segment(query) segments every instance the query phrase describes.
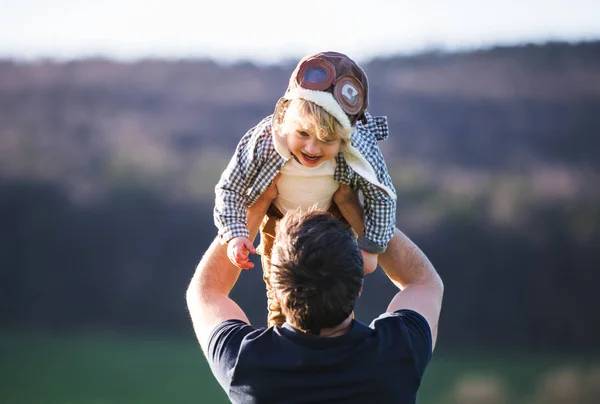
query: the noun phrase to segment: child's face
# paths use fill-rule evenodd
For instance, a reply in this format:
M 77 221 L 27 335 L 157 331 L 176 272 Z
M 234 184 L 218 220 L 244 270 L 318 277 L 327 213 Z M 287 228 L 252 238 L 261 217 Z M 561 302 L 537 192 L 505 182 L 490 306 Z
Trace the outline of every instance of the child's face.
M 302 165 L 309 167 L 314 167 L 324 162 L 335 158 L 339 152 L 341 145 L 341 139 L 337 136 L 327 140 L 322 140 L 318 138 L 314 130 L 307 129 L 296 120 L 292 119 L 284 124 L 284 134 L 287 141 L 287 145 L 290 151 Z

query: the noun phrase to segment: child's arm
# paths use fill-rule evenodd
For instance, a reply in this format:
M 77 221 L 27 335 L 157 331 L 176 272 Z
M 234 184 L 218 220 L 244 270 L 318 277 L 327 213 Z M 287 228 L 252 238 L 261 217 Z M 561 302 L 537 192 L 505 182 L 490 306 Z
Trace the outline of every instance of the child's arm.
M 277 196 L 277 187 L 276 185 L 280 175 L 278 174 L 269 187 L 258 199 L 255 203 L 248 208 L 248 213 L 247 217 L 248 223 L 248 228 L 250 235 L 250 239 L 245 237 L 236 237 L 230 240 L 227 244 L 227 255 L 230 261 L 239 268 L 247 270 L 255 266 L 249 259 L 249 254 L 255 254 L 256 250 L 253 243 L 263 218 L 266 214 L 269 207 L 272 202 Z
M 387 117 L 373 117 L 365 111 L 367 123 L 358 123 L 352 138 L 352 144 L 356 149 L 366 160 L 372 169 L 381 187 L 375 185 L 367 179 L 370 175 L 366 172 L 366 178 L 355 169 L 356 174 L 352 180 L 351 185 L 353 189 L 362 192 L 364 199 L 364 235 L 358 239 L 359 246 L 365 251 L 375 254 L 379 254 L 385 251 L 388 243 L 395 233 L 396 219 L 396 193 L 383 156 L 378 146 L 378 142 L 387 138 L 389 134 Z
M 381 189 L 362 178 L 358 176 L 356 188 L 362 192 L 364 199 L 364 225 L 363 236 L 358 238 L 358 244 L 361 249 L 375 254 L 379 254 L 385 252 L 388 243 L 394 235 L 396 224 L 396 198 L 389 195 Z
M 262 152 L 264 142 L 270 135 L 270 126 L 263 121 L 248 131 L 240 141 L 228 165 L 215 188 L 215 204 L 213 214 L 214 222 L 218 229 L 219 241 L 224 244 L 237 237 L 249 238 L 247 223 L 247 214 L 248 206 L 253 202 L 248 195 L 248 191 L 257 176 L 265 157 Z

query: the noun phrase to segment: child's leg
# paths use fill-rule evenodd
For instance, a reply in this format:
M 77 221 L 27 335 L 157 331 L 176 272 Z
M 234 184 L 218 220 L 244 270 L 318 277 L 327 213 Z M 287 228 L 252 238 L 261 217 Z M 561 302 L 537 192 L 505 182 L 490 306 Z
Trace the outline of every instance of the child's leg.
M 285 316 L 282 314 L 280 304 L 276 299 L 270 283 L 270 268 L 272 248 L 274 242 L 276 225 L 282 216 L 280 212 L 272 205 L 271 205 L 261 225 L 260 233 L 261 239 L 261 244 L 259 248 L 261 256 L 261 263 L 263 270 L 263 278 L 265 282 L 267 291 L 268 327 L 276 325 L 281 326 L 285 321 Z

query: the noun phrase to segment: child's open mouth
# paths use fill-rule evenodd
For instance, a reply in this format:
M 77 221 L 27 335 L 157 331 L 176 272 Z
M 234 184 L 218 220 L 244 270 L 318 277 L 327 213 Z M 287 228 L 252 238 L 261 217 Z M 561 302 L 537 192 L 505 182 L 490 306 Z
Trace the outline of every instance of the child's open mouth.
M 315 162 L 319 160 L 320 158 L 320 156 L 314 156 L 304 153 L 302 153 L 303 157 L 309 162 Z

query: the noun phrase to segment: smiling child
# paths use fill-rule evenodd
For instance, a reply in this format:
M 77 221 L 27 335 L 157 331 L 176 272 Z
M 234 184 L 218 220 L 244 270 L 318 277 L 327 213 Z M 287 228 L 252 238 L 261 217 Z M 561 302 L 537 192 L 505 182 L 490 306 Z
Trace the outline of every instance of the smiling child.
M 387 117 L 372 117 L 366 110 L 368 103 L 368 79 L 363 69 L 347 56 L 336 52 L 323 52 L 307 56 L 300 61 L 291 76 L 287 91 L 277 104 L 273 113 L 247 132 L 240 141 L 232 158 L 217 184 L 214 217 L 221 243 L 227 245 L 228 257 L 238 268 L 247 269 L 253 267 L 248 254 L 257 252 L 249 238 L 247 223 L 247 209 L 276 181 L 277 193 L 261 226 L 261 247 L 263 275 L 267 286 L 269 325 L 282 325 L 284 319 L 277 302 L 272 295 L 270 283 L 270 257 L 276 222 L 288 211 L 300 208 L 328 211 L 344 220 L 332 199 L 341 184 L 347 185 L 362 194 L 365 214 L 364 227 L 356 239 L 363 256 L 365 273 L 370 273 L 377 268 L 377 256 L 386 250 L 388 242 L 394 234 L 396 222 L 396 193 L 377 143 L 388 136 Z

